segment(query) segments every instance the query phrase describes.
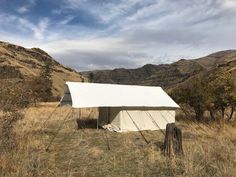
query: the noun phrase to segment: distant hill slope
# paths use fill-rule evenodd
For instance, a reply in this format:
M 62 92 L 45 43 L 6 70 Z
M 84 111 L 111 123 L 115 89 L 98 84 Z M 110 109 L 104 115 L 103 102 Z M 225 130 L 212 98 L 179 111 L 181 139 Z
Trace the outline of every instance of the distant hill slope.
M 225 50 L 227 51 L 222 51 L 214 53 L 204 57 L 198 59 L 192 60 L 195 61 L 205 68 L 209 70 L 224 66 L 229 65 L 233 63 L 235 64 L 236 59 L 236 50 Z
M 43 68 L 45 66 L 45 62 L 48 62 L 52 68 L 53 94 L 54 96 L 58 96 L 62 95 L 65 81 L 80 81 L 84 80 L 83 76 L 77 72 L 71 69 L 60 64 L 44 51 L 40 49 L 36 48 L 27 49 L 23 47 L 4 42 L 0 42 L 0 85 L 1 83 L 1 79 L 13 79 L 17 78 L 26 79 L 34 76 L 38 76 L 40 72 Z
M 52 66 L 53 70 L 52 76 L 53 86 L 53 92 L 54 96 L 62 96 L 65 81 L 85 81 L 90 80 L 91 82 L 102 83 L 110 83 L 125 84 L 142 85 L 161 86 L 166 89 L 170 89 L 176 87 L 180 84 L 188 83 L 192 77 L 202 73 L 218 70 L 222 70 L 226 72 L 231 71 L 236 75 L 236 50 L 230 50 L 217 52 L 201 58 L 190 60 L 182 59 L 171 64 L 166 64 L 156 65 L 148 64 L 136 69 L 125 69 L 121 68 L 112 70 L 103 70 L 83 72 L 81 74 L 71 69 L 60 64 L 44 51 L 37 48 L 27 49 L 23 47 L 0 41 L 0 84 L 5 79 L 13 79 L 17 78 L 24 79 L 30 78 L 34 76 L 38 76 L 40 72 L 44 67 L 46 62 Z
M 140 68 L 134 69 L 123 69 L 123 68 L 111 70 L 100 70 L 94 71 L 82 72 L 82 76 L 83 75 L 91 80 L 91 82 L 104 83 L 132 84 L 136 85 L 140 85 L 161 86 L 167 89 L 175 87 L 179 84 L 184 82 L 194 76 L 201 73 L 208 72 L 218 69 L 222 69 L 226 71 L 231 71 L 236 72 L 236 50 L 229 50 L 227 51 L 223 51 L 212 54 L 198 59 L 192 60 L 188 60 L 182 59 L 178 61 L 171 64 L 165 64 L 157 65 L 147 64 Z

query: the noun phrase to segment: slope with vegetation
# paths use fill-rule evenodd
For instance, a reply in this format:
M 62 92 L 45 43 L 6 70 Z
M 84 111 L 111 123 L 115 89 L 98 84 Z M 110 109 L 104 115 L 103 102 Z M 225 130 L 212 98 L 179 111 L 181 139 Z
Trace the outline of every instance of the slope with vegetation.
M 106 83 L 126 84 L 139 85 L 147 85 L 167 87 L 167 88 L 182 82 L 184 81 L 193 75 L 205 69 L 202 66 L 195 62 L 186 60 L 181 60 L 172 64 L 168 64 L 156 65 L 148 64 L 140 68 L 134 69 L 125 69 L 103 70 L 82 72 L 83 75 L 91 80 L 91 82 Z
M 0 156 L 9 151 L 13 151 L 17 148 L 16 139 L 16 134 L 13 129 L 18 121 L 24 118 L 24 109 L 33 105 L 40 101 L 51 101 L 59 98 L 56 97 L 61 96 L 64 88 L 64 83 L 66 80 L 77 81 L 83 81 L 84 79 L 79 73 L 58 63 L 50 56 L 45 52 L 37 48 L 28 49 L 4 42 L 0 42 Z
M 17 81 L 26 81 L 33 80 L 38 77 L 43 73 L 46 67 L 50 67 L 50 73 L 49 77 L 52 82 L 50 87 L 51 87 L 54 98 L 55 97 L 61 96 L 63 92 L 64 86 L 65 81 L 84 81 L 84 78 L 76 71 L 62 65 L 52 58 L 52 57 L 42 50 L 37 48 L 27 49 L 23 47 L 4 42 L 0 42 L 0 83 L 3 84 L 3 80 L 9 80 L 9 79 Z M 45 86 L 45 83 L 43 83 L 38 86 L 41 87 Z
M 211 70 L 217 69 L 221 68 L 226 71 L 231 71 L 235 72 L 236 68 L 236 50 L 226 50 L 228 51 L 223 51 L 212 54 L 198 59 L 192 60 L 188 60 L 182 59 L 178 61 L 171 64 L 166 64 L 156 65 L 148 64 L 140 68 L 134 69 L 126 69 L 102 70 L 82 72 L 83 75 L 89 78 L 92 82 L 105 83 L 131 84 L 140 85 L 144 85 L 161 86 L 167 89 L 175 87 L 179 84 L 184 82 L 193 76 L 210 71 Z

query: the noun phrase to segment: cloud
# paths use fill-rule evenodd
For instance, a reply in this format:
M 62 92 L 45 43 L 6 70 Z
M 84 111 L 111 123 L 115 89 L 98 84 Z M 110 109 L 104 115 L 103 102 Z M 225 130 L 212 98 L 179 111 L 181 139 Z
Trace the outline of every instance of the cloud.
M 103 69 L 120 68 L 125 66 L 127 68 L 134 68 L 139 66 L 138 61 L 142 62 L 143 58 L 147 60 L 148 56 L 145 55 L 147 54 L 141 53 L 133 53 L 122 51 L 124 52 L 116 51 L 105 51 L 83 50 L 69 50 L 65 52 L 60 54 L 58 53 L 52 55 L 56 57 L 62 63 L 68 66 L 77 68 L 79 71 L 90 70 L 99 69 Z
M 19 18 L 19 23 L 22 28 L 25 28 L 31 30 L 33 33 L 35 38 L 39 40 L 45 39 L 44 38 L 44 33 L 48 26 L 49 20 L 48 18 L 44 18 L 39 21 L 36 25 L 27 20 L 23 18 Z
M 235 33 L 236 29 L 236 1 L 232 0 L 180 0 L 176 1 L 170 0 L 118 0 L 114 1 L 106 0 L 97 1 L 91 0 L 58 0 L 57 3 L 42 3 L 45 1 L 36 1 L 34 10 L 38 10 L 37 13 L 30 10 L 20 15 L 12 13 L 0 12 L 0 37 L 14 42 L 14 38 L 9 36 L 17 37 L 15 41 L 24 43 L 32 47 L 40 47 L 56 57 L 59 61 L 76 69 L 81 70 L 123 67 L 127 67 L 131 68 L 141 66 L 147 63 L 167 63 L 175 61 L 181 58 L 193 58 L 202 56 L 218 50 L 222 50 L 231 48 L 236 48 L 236 37 Z M 40 12 L 39 7 L 43 9 Z
M 75 17 L 76 16 L 68 15 L 70 16 L 66 16 L 63 20 L 58 23 L 61 25 L 65 25 L 72 21 Z
M 16 10 L 21 14 L 23 14 L 30 11 L 31 8 L 35 6 L 37 1 L 35 0 L 30 0 L 26 1 L 26 3 L 22 6 L 21 6 Z
M 29 10 L 28 6 L 23 6 L 19 8 L 18 11 L 20 13 L 25 13 L 29 11 Z
M 111 21 L 116 20 L 120 17 L 125 17 L 123 16 L 127 15 L 133 11 L 135 11 L 137 7 L 144 6 L 149 3 L 153 1 L 154 0 L 145 0 L 147 1 L 139 0 L 125 0 L 109 1 L 105 0 L 105 1 L 82 0 L 64 0 L 65 3 L 67 8 L 70 8 L 75 10 L 82 9 L 91 9 L 90 13 L 97 17 L 101 23 L 110 23 Z
M 222 2 L 225 7 L 230 8 L 236 8 L 236 1 L 234 0 L 223 0 Z
M 48 18 L 44 18 L 40 20 L 37 26 L 32 29 L 34 32 L 34 36 L 38 39 L 43 39 L 44 37 L 44 33 L 48 26 L 49 20 Z
M 68 7 L 73 9 L 77 9 L 78 8 L 85 2 L 87 2 L 87 0 L 64 0 L 64 1 L 67 6 Z

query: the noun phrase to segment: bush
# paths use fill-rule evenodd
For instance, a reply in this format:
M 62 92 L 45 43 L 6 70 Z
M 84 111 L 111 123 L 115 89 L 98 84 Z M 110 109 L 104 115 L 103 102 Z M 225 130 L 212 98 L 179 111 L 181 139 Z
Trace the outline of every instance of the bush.
M 52 68 L 51 68 L 49 63 L 46 63 L 44 67 L 41 71 L 40 75 L 32 80 L 30 84 L 30 87 L 32 91 L 32 95 L 36 101 L 42 101 L 47 102 L 53 100 L 52 86 L 52 82 L 51 78 Z
M 23 117 L 21 110 L 29 106 L 32 102 L 32 93 L 28 86 L 27 82 L 23 80 L 15 80 L 10 79 L 8 80 L 1 81 L 2 86 L 0 88 L 0 146 L 1 144 L 0 153 L 4 151 L 8 151 L 12 149 L 16 146 L 15 135 L 13 131 L 14 124 L 20 119 Z

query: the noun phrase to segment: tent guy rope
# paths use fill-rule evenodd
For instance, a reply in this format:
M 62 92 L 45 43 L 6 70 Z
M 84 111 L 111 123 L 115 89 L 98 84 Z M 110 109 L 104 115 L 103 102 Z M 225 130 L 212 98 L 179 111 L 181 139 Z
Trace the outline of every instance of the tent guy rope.
M 127 113 L 129 117 L 139 132 L 140 134 L 148 145 L 150 143 L 145 137 L 138 126 L 133 119 L 127 110 L 125 108 L 125 110 Z

